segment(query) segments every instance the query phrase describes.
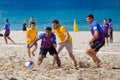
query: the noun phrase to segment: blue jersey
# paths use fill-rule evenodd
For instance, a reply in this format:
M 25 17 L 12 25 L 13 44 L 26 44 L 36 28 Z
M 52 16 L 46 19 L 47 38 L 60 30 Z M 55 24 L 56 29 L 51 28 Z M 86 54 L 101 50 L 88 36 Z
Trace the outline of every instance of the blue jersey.
M 101 41 L 101 42 L 105 41 L 104 33 L 102 29 L 99 24 L 95 21 L 93 21 L 90 26 L 90 28 L 92 36 L 94 36 L 94 31 L 97 30 L 99 35 L 98 36 L 97 40 Z
M 54 33 L 50 33 L 52 34 L 49 36 L 48 36 L 44 33 L 38 35 L 38 39 L 42 39 L 41 46 L 41 48 L 50 48 L 50 47 L 54 45 L 52 44 L 56 44 L 56 37 Z
M 113 29 L 112 28 L 112 23 L 111 22 L 107 23 L 109 24 L 109 28 Z
M 10 32 L 10 24 L 8 23 L 6 23 L 4 27 L 5 29 L 5 34 L 9 34 Z
M 113 30 L 112 23 L 110 22 L 108 23 L 109 25 L 110 32 L 114 31 Z

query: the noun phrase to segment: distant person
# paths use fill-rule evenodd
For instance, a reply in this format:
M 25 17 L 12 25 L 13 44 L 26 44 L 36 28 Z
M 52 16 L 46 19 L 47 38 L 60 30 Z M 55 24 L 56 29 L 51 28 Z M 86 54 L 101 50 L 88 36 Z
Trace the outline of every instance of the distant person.
M 29 56 L 29 58 L 31 58 L 31 53 L 32 53 L 33 56 L 35 56 L 35 54 L 34 53 L 36 50 L 37 49 L 37 43 L 34 43 L 36 41 L 37 38 L 38 30 L 36 27 L 34 22 L 32 22 L 29 28 L 27 28 L 27 30 L 26 30 L 26 37 L 27 37 L 26 44 L 27 44 L 27 52 L 28 52 L 28 56 Z M 31 47 L 30 46 L 34 43 L 34 49 L 31 51 Z M 30 52 L 31 51 L 31 52 Z
M 14 44 L 14 41 L 9 37 L 10 33 L 10 27 L 9 20 L 7 18 L 5 21 L 6 23 L 4 27 L 3 26 L 3 30 L 5 30 L 4 37 L 5 43 L 8 44 L 7 38 L 8 39 Z
M 53 32 L 57 35 L 60 40 L 59 44 L 58 42 L 59 46 L 57 51 L 58 53 L 59 54 L 61 50 L 65 47 L 67 50 L 69 54 L 69 55 L 73 61 L 74 62 L 74 66 L 77 67 L 77 60 L 76 62 L 75 57 L 73 53 L 72 43 L 72 39 L 69 33 L 65 27 L 61 25 L 60 25 L 58 20 L 53 20 L 52 23 L 53 28 Z M 53 62 L 53 67 L 55 63 L 55 59 Z
M 33 23 L 34 22 L 35 24 L 34 18 L 32 17 L 31 16 L 29 20 L 29 24 L 30 26 L 32 22 Z
M 51 53 L 49 54 L 52 55 L 54 57 L 57 62 L 58 67 L 62 67 L 61 66 L 60 60 L 57 54 L 57 52 L 55 48 L 57 44 L 56 43 L 56 37 L 54 33 L 52 33 L 52 28 L 48 27 L 45 28 L 45 33 L 42 33 L 38 35 L 38 40 L 42 40 L 41 43 L 41 45 L 38 59 L 38 65 L 40 65 L 45 57 L 46 57 L 47 52 Z M 36 42 L 35 41 L 35 43 L 36 43 Z
M 112 27 L 113 23 L 112 25 L 112 19 L 110 18 L 109 17 L 108 22 L 109 26 L 108 31 L 110 42 L 111 43 L 113 43 L 113 25 Z
M 109 26 L 107 22 L 107 19 L 104 19 L 103 22 L 102 28 L 104 32 L 105 40 L 105 42 L 108 46 L 108 30 Z
M 105 43 L 104 33 L 102 29 L 98 23 L 99 22 L 94 21 L 94 16 L 92 14 L 88 14 L 90 15 L 87 15 L 86 20 L 90 25 L 90 28 L 92 36 L 93 36 L 89 42 L 90 46 L 88 49 L 87 51 L 86 49 L 86 53 L 93 59 L 94 63 L 95 63 L 94 68 L 99 68 L 100 66 L 100 61 L 101 63 L 100 59 L 96 56 L 97 52 L 101 49 L 99 48 L 102 48 Z
M 24 21 L 23 26 L 23 31 L 26 31 L 27 25 L 26 21 Z

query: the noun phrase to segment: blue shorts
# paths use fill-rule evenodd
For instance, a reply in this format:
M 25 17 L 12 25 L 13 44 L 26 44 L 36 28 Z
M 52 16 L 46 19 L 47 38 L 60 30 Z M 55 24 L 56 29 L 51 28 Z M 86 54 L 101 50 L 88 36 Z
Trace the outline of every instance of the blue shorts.
M 30 48 L 31 47 L 30 44 L 27 44 L 27 48 Z M 37 46 L 37 43 L 34 43 L 33 46 Z

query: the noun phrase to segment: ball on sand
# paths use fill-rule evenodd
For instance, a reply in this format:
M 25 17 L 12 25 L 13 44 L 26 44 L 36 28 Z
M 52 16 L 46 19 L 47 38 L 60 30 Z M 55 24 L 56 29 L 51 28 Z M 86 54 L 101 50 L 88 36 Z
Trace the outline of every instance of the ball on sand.
M 34 64 L 33 61 L 30 60 L 25 63 L 25 67 L 29 68 L 33 68 Z

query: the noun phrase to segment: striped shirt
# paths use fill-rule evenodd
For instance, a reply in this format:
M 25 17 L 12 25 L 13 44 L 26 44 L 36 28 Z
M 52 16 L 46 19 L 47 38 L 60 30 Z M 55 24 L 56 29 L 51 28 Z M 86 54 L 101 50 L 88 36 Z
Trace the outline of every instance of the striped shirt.
M 56 44 L 56 37 L 54 33 L 50 33 L 52 34 L 49 36 L 46 35 L 46 33 L 43 33 L 38 35 L 38 40 L 42 39 L 40 40 L 42 40 L 41 44 L 41 48 L 51 48 L 49 47 L 53 46 L 53 44 Z

